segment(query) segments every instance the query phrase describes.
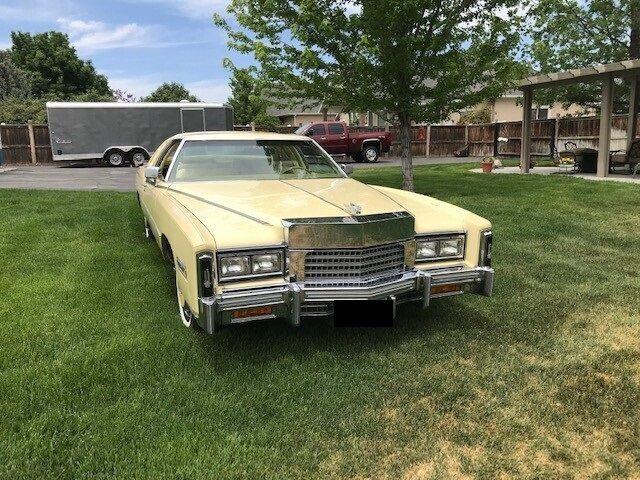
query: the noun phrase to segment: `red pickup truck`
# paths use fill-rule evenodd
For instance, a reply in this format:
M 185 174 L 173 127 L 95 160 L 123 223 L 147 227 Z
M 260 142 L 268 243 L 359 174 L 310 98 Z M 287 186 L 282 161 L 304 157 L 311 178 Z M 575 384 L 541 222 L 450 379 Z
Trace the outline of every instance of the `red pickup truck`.
M 310 137 L 325 149 L 330 155 L 349 155 L 357 162 L 377 162 L 380 154 L 388 152 L 392 141 L 392 136 L 390 132 L 350 132 L 345 122 L 321 122 L 302 125 L 294 133 Z

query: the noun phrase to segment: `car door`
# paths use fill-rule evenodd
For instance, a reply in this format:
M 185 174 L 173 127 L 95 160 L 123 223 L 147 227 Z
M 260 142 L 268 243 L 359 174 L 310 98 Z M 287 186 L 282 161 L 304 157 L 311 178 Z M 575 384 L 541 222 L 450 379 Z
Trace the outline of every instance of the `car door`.
M 181 143 L 182 139 L 176 139 L 166 145 L 163 152 L 161 152 L 154 166 L 160 167 L 160 173 L 154 182 L 148 180 L 143 189 L 143 193 L 141 196 L 141 201 L 143 208 L 146 212 L 148 221 L 152 231 L 156 236 L 160 234 L 158 226 L 159 204 L 159 197 L 165 193 L 164 190 L 167 185 L 165 178 L 170 165 Z
M 327 140 L 326 133 L 326 129 L 324 124 L 312 124 L 309 128 L 305 134 L 310 137 L 314 140 L 320 145 L 324 148 L 326 146 Z
M 337 122 L 335 123 L 330 123 L 327 125 L 326 148 L 327 152 L 337 155 L 340 154 L 346 154 L 348 151 L 348 141 L 344 124 Z

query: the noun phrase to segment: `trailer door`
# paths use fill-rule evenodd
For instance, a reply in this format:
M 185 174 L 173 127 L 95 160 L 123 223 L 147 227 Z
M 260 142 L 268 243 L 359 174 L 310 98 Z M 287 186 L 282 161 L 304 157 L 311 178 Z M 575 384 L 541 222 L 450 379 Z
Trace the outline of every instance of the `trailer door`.
M 205 123 L 204 108 L 181 108 L 181 116 L 182 132 L 196 132 L 205 131 Z

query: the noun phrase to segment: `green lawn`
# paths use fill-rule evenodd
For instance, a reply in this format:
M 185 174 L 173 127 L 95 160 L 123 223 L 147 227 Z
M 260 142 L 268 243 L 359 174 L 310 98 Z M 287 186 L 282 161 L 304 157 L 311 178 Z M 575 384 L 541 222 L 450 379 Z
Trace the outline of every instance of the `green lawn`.
M 397 325 L 393 330 L 346 330 L 311 323 L 298 330 L 276 323 L 235 328 L 212 337 L 185 330 L 178 319 L 170 277 L 154 244 L 143 237 L 141 216 L 133 194 L 0 191 L 0 279 L 0 478 L 340 478 L 614 478 L 638 476 L 640 464 L 640 187 L 629 185 L 540 176 L 482 175 L 467 173 L 468 166 L 416 167 L 417 190 L 469 209 L 492 220 L 495 234 L 494 257 L 497 279 L 493 298 L 471 296 L 435 301 L 427 312 L 411 306 L 400 307 Z M 401 180 L 397 169 L 358 171 L 357 177 L 367 182 L 397 186 Z

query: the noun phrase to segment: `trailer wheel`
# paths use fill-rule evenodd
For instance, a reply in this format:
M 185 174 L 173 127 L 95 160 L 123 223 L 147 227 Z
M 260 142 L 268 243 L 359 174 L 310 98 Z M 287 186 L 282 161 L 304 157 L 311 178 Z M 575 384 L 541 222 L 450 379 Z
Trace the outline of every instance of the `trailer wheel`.
M 379 155 L 378 148 L 373 145 L 369 145 L 364 147 L 363 151 L 363 155 L 365 159 L 365 161 L 370 163 L 374 163 L 378 161 Z
M 124 165 L 125 162 L 124 153 L 118 150 L 112 150 L 106 154 L 105 159 L 107 164 L 113 167 L 119 167 Z
M 142 165 L 147 159 L 148 158 L 145 152 L 140 150 L 136 150 L 138 151 L 134 151 L 129 154 L 129 162 L 132 167 L 138 167 Z

